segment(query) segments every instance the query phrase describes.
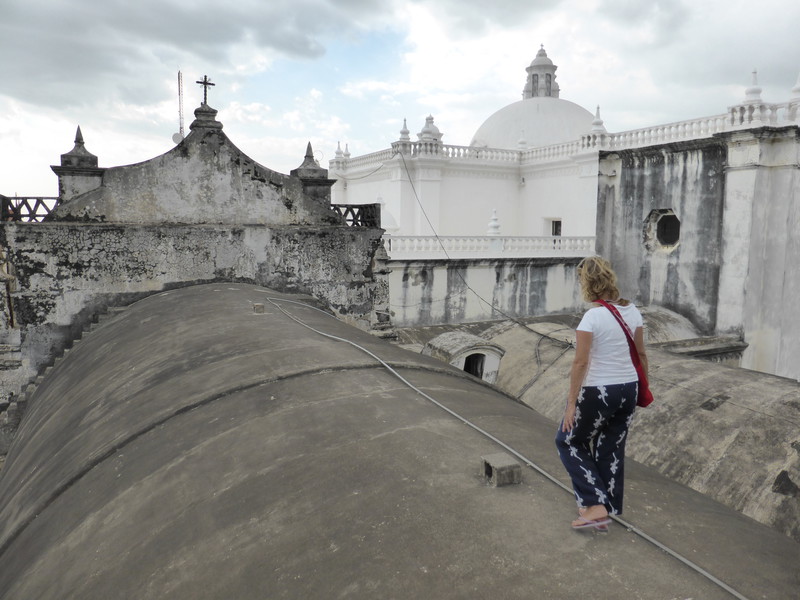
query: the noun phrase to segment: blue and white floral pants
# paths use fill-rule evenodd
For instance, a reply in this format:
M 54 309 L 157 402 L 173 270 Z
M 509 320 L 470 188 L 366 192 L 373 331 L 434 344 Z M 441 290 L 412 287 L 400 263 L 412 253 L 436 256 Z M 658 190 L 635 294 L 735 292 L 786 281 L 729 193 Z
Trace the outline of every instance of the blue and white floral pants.
M 577 401 L 574 425 L 570 432 L 562 432 L 560 425 L 555 441 L 561 459 L 572 480 L 573 487 L 579 508 L 603 504 L 611 514 L 622 514 L 624 471 L 624 455 L 626 438 L 636 405 L 638 381 L 628 383 L 600 386 L 586 386 L 581 389 Z

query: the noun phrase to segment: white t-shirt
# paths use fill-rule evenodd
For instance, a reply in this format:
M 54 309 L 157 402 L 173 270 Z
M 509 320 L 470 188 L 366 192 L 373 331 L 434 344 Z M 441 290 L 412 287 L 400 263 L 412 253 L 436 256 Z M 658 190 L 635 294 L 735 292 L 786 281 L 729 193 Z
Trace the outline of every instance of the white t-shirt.
M 600 306 L 589 309 L 584 315 L 576 330 L 592 333 L 592 341 L 590 350 L 589 365 L 583 385 L 588 386 L 609 385 L 637 381 L 637 374 L 632 362 L 628 343 L 621 326 L 607 308 Z M 643 326 L 643 320 L 641 314 L 634 304 L 624 306 L 614 305 L 630 328 L 631 332 L 635 333 L 636 329 Z

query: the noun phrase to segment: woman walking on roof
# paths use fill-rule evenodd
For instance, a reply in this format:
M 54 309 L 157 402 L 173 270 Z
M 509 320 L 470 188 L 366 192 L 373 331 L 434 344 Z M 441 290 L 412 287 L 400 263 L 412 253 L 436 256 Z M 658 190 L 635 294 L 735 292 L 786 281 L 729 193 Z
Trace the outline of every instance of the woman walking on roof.
M 594 306 L 585 313 L 576 331 L 576 351 L 571 371 L 569 392 L 562 422 L 556 436 L 556 445 L 561 459 L 571 478 L 578 506 L 578 518 L 571 523 L 574 529 L 592 528 L 606 532 L 610 521 L 608 514 L 622 514 L 625 442 L 637 401 L 638 376 L 631 359 L 631 351 L 624 331 L 612 312 L 604 306 Z M 634 304 L 620 297 L 615 274 L 607 260 L 596 256 L 583 259 L 577 269 L 584 300 L 591 303 L 602 299 L 616 308 L 633 334 L 636 351 L 647 374 L 647 358 L 644 345 L 642 316 Z

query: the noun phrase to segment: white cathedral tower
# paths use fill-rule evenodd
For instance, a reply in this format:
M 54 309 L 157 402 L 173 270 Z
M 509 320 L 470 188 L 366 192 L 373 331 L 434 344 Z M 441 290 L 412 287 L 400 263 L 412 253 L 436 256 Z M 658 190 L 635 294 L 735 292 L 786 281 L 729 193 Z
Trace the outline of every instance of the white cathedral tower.
M 520 237 L 565 236 L 588 239 L 594 236 L 597 180 L 597 150 L 581 144 L 581 137 L 591 135 L 596 119 L 594 114 L 577 104 L 560 98 L 560 88 L 556 80 L 556 67 L 542 46 L 527 69 L 522 99 L 503 107 L 487 118 L 466 145 L 447 145 L 442 142 L 443 134 L 429 114 L 413 142 L 405 125 L 398 140 L 390 148 L 366 155 L 347 159 L 339 152 L 330 163 L 330 176 L 338 180 L 332 191 L 333 203 L 360 204 L 381 203 L 384 221 L 397 226 L 387 229 L 399 245 L 397 238 L 427 236 L 485 236 L 487 222 L 495 215 L 503 228 L 492 236 Z

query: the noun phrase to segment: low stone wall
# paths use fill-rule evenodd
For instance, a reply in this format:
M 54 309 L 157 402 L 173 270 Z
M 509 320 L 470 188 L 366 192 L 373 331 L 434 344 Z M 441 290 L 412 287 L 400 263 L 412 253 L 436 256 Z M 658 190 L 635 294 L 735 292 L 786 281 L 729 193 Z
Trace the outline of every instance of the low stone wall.
M 381 246 L 381 229 L 339 226 L 187 225 L 137 225 L 52 222 L 37 224 L 6 223 L 0 226 L 0 242 L 9 276 L 0 303 L 0 345 L 12 347 L 21 360 L 0 372 L 0 392 L 6 405 L 21 393 L 26 385 L 69 346 L 87 325 L 112 306 L 122 306 L 162 290 L 213 281 L 250 282 L 277 290 L 311 294 L 331 308 L 341 319 L 368 330 L 378 321 L 375 311 L 388 305 L 388 284 L 380 265 L 375 263 L 376 252 Z
M 581 257 L 559 257 L 557 258 L 432 260 L 393 260 L 389 261 L 390 311 L 393 324 L 397 327 L 407 327 L 480 321 L 520 316 L 534 316 L 574 311 L 583 306 L 577 285 L 575 269 Z

